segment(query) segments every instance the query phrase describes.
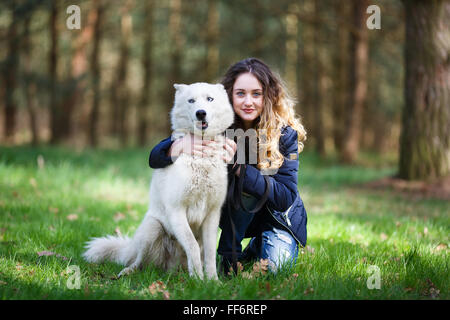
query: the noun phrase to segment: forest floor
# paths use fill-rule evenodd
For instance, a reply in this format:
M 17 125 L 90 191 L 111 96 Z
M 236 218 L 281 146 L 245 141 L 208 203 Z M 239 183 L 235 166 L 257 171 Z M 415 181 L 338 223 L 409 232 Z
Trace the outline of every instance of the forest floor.
M 238 276 L 230 278 L 220 276 L 221 282 L 206 281 L 190 278 L 185 271 L 175 270 L 168 272 L 149 266 L 142 271 L 119 279 L 115 277 L 123 267 L 113 263 L 93 264 L 85 262 L 82 258 L 85 242 L 91 238 L 111 234 L 133 234 L 147 210 L 148 189 L 152 171 L 148 166 L 149 149 L 101 150 L 84 149 L 80 151 L 54 147 L 0 147 L 0 299 L 8 300 L 23 299 L 171 299 L 253 299 L 257 300 L 340 299 L 449 299 L 449 240 L 450 228 L 448 180 L 434 184 L 406 183 L 394 178 L 396 167 L 396 156 L 363 154 L 354 166 L 342 166 L 331 158 L 323 160 L 314 154 L 305 152 L 300 155 L 300 163 L 298 188 L 308 214 L 308 244 L 300 250 L 294 269 L 273 275 L 267 272 L 263 263 L 246 265 Z

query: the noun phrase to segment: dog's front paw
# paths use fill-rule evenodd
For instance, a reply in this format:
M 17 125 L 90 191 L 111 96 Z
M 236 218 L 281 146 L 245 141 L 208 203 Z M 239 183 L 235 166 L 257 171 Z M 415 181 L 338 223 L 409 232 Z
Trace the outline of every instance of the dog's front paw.
M 125 275 L 128 275 L 134 272 L 136 269 L 131 267 L 127 267 L 125 268 L 118 274 L 117 278 L 120 278 Z

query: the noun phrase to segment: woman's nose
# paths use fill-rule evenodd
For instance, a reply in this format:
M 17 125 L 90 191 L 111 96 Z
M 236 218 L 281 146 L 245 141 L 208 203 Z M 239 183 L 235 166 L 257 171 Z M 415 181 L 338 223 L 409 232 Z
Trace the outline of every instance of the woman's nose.
M 249 106 L 253 104 L 253 103 L 252 99 L 250 95 L 246 95 L 244 101 L 244 105 Z

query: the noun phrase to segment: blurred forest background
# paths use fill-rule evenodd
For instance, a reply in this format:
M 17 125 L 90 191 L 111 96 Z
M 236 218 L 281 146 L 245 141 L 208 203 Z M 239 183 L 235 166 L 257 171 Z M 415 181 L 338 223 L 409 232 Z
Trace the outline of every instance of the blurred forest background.
M 0 4 L 0 64 L 2 76 L 0 90 L 0 145 L 32 144 L 62 144 L 74 147 L 116 147 L 133 146 L 152 147 L 158 140 L 170 134 L 169 115 L 174 95 L 173 83 L 218 82 L 230 65 L 246 57 L 260 57 L 280 74 L 298 101 L 297 110 L 308 132 L 305 152 L 314 151 L 324 157 L 334 153 L 342 162 L 353 163 L 361 151 L 396 155 L 399 165 L 399 176 L 406 179 L 428 179 L 448 176 L 450 171 L 450 3 L 446 0 L 382 0 L 378 1 L 358 0 L 260 0 L 250 1 L 228 0 L 114 0 L 70 1 L 28 0 L 3 0 Z M 370 30 L 365 23 L 372 14 L 365 12 L 371 3 L 380 7 L 381 29 Z M 66 11 L 72 4 L 81 8 L 81 29 L 70 30 L 66 25 L 72 14 Z

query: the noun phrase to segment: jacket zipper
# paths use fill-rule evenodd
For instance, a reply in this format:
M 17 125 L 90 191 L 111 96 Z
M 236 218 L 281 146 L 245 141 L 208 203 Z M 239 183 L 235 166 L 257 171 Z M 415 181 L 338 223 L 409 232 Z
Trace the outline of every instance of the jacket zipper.
M 291 225 L 289 218 L 287 218 L 287 215 L 292 207 L 292 204 L 288 209 L 286 212 L 285 216 L 289 222 L 288 225 L 287 229 L 286 226 L 276 219 L 276 218 L 272 212 L 272 210 L 266 205 L 267 208 L 270 214 L 276 222 L 286 228 L 293 237 L 298 243 L 302 249 L 304 247 L 298 239 L 291 230 L 289 227 L 292 226 Z

